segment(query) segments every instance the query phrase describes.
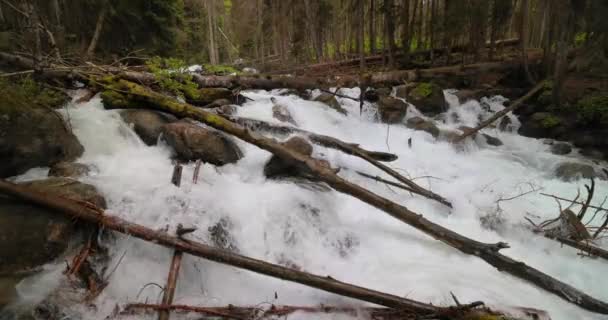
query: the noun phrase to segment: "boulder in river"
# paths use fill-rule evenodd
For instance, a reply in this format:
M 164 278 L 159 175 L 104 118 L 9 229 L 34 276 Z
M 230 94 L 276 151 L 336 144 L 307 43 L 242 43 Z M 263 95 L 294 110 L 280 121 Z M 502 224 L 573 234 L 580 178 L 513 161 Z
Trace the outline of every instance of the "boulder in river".
M 163 125 L 162 131 L 163 138 L 173 149 L 178 159 L 185 161 L 193 161 L 199 159 L 206 163 L 210 163 L 217 166 L 221 166 L 230 163 L 234 163 L 242 158 L 242 152 L 233 140 L 222 133 L 213 129 L 206 128 L 183 121 Z
M 264 173 L 267 178 L 274 179 L 287 179 L 302 185 L 310 185 L 310 181 L 315 181 L 315 177 L 308 172 L 306 168 L 301 168 L 283 160 L 275 155 L 273 155 L 264 167 Z M 296 152 L 306 156 L 311 156 L 313 151 L 313 147 L 305 138 L 295 136 L 283 143 L 283 146 Z M 327 168 L 331 168 L 330 164 L 326 160 L 318 159 L 314 159 L 317 165 Z M 321 191 L 326 191 L 323 187 L 317 188 L 314 186 L 306 186 L 306 188 L 313 190 L 317 189 Z M 302 178 L 309 181 L 297 180 Z
M 54 260 L 64 253 L 70 243 L 78 239 L 78 226 L 73 219 L 57 212 L 0 194 L 0 260 L 0 283 L 4 282 L 11 283 L 10 279 L 20 278 L 36 271 L 40 266 Z M 106 204 L 105 200 L 93 186 L 67 178 L 47 178 L 49 179 L 20 183 L 24 186 L 40 192 L 76 200 L 89 202 L 101 208 L 105 208 Z
M 433 83 L 419 83 L 407 91 L 407 101 L 415 106 L 419 111 L 428 116 L 434 116 L 447 110 L 447 103 L 444 96 L 443 90 L 437 85 Z
M 493 136 L 483 133 L 482 134 L 487 144 L 493 146 L 499 146 L 503 145 L 503 142 L 499 139 Z
M 271 100 L 273 103 L 272 111 L 273 115 L 273 119 L 274 118 L 282 122 L 286 122 L 295 125 L 297 125 L 291 114 L 286 106 L 277 102 L 277 100 L 273 97 L 272 96 Z
M 128 110 L 122 110 L 120 114 L 124 122 L 132 126 L 133 129 L 146 145 L 156 145 L 158 138 L 161 133 L 163 126 L 169 123 L 177 121 L 177 118 L 172 115 L 160 112 L 150 110 L 138 109 L 132 109 Z
M 555 170 L 555 175 L 559 178 L 564 181 L 572 181 L 576 180 L 580 178 L 584 178 L 588 179 L 591 178 L 595 178 L 598 176 L 594 169 L 591 165 L 581 163 L 571 162 L 565 162 L 558 165 Z
M 424 131 L 430 134 L 434 137 L 436 138 L 439 136 L 440 132 L 439 128 L 436 126 L 432 120 L 426 120 L 420 117 L 413 117 L 409 119 L 408 119 L 405 125 L 409 128 L 416 130 Z
M 90 171 L 90 167 L 84 164 L 73 162 L 59 162 L 51 167 L 48 173 L 48 177 L 74 177 L 74 178 L 87 175 Z
M 20 174 L 34 167 L 50 166 L 61 161 L 70 161 L 75 159 L 83 153 L 84 149 L 69 127 L 63 120 L 59 114 L 54 111 L 43 108 L 27 107 L 14 107 L 0 101 L 0 178 L 8 177 Z
M 551 153 L 558 155 L 564 155 L 568 154 L 572 152 L 572 148 L 570 144 L 562 142 L 558 142 L 551 145 L 550 149 Z
M 380 120 L 385 123 L 393 124 L 402 122 L 407 112 L 408 105 L 400 99 L 389 96 L 381 96 L 377 104 L 380 117 Z
M 313 100 L 324 104 L 342 114 L 346 115 L 347 113 L 346 109 L 343 108 L 337 100 L 335 96 L 329 93 L 323 92 Z

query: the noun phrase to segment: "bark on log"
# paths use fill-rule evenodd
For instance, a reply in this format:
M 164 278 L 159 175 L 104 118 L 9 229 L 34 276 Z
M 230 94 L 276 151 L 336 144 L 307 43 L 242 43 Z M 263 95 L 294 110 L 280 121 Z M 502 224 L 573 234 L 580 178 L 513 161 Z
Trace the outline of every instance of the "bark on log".
M 379 209 L 434 238 L 466 254 L 477 256 L 498 269 L 524 280 L 558 296 L 571 303 L 590 311 L 604 314 L 608 314 L 608 304 L 592 297 L 573 287 L 533 268 L 520 261 L 512 259 L 499 253 L 500 249 L 509 248 L 505 243 L 488 244 L 471 239 L 426 219 L 421 215 L 355 184 L 349 182 L 339 177 L 332 169 L 318 164 L 316 160 L 286 148 L 275 140 L 264 137 L 215 114 L 206 111 L 177 101 L 172 98 L 149 90 L 139 85 L 122 80 L 113 89 L 123 93 L 129 92 L 128 99 L 143 102 L 149 107 L 174 114 L 179 117 L 190 117 L 272 153 L 285 160 L 303 168 L 314 175 L 337 191 L 353 196 Z
M 465 130 L 463 134 L 458 137 L 453 141 L 457 143 L 474 134 L 506 115 L 508 113 L 516 109 L 522 105 L 526 101 L 533 96 L 544 87 L 544 81 L 540 81 L 537 85 L 530 90 L 527 94 L 522 97 L 518 99 L 509 106 L 500 111 L 495 113 L 493 116 L 486 120 L 481 122 L 476 128 L 470 129 Z
M 42 193 L 0 179 L 0 192 L 4 193 L 22 200 L 54 210 L 84 221 L 101 225 L 106 229 L 115 231 L 148 241 L 189 254 L 209 260 L 277 278 L 298 283 L 336 294 L 361 300 L 388 307 L 409 310 L 422 314 L 434 314 L 445 309 L 428 304 L 380 292 L 338 281 L 328 276 L 324 277 L 284 267 L 216 248 L 200 243 L 181 239 L 164 232 L 151 229 L 125 220 L 115 216 L 104 214 L 99 211 L 69 199 Z
M 329 148 L 339 150 L 350 155 L 357 156 L 360 154 L 364 154 L 375 161 L 390 162 L 397 160 L 398 156 L 392 153 L 381 152 L 377 151 L 372 151 L 361 148 L 358 144 L 346 142 L 340 140 L 329 136 L 318 134 L 291 126 L 279 125 L 273 124 L 265 121 L 241 117 L 227 116 L 227 119 L 240 125 L 252 130 L 257 131 L 267 132 L 275 134 L 286 135 L 296 133 L 304 135 L 310 138 L 313 143 Z

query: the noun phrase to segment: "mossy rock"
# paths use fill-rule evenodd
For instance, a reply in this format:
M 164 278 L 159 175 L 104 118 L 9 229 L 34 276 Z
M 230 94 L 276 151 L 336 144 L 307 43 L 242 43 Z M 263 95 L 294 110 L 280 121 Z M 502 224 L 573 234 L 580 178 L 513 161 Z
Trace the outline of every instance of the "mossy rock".
M 444 96 L 443 91 L 439 86 L 433 83 L 429 83 L 423 82 L 424 83 L 419 83 L 415 86 L 411 88 L 407 94 L 407 101 L 413 104 L 419 111 L 428 116 L 434 116 L 447 110 L 447 103 Z
M 576 105 L 577 119 L 579 123 L 584 125 L 589 124 L 593 124 L 603 126 L 608 126 L 608 94 L 604 93 L 597 93 L 595 94 L 587 95 L 578 101 Z

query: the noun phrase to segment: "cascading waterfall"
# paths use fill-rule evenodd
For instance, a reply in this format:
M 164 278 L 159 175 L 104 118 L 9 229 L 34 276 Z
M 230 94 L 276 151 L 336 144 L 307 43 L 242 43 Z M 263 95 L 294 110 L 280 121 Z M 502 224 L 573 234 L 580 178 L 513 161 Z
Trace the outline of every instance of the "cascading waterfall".
M 309 272 L 434 304 L 452 304 L 451 291 L 463 302 L 481 300 L 493 306 L 524 306 L 547 310 L 555 320 L 601 319 L 527 283 L 500 272 L 476 257 L 464 255 L 354 198 L 334 191 L 322 192 L 308 189 L 289 182 L 266 180 L 262 169 L 271 154 L 238 140 L 245 157 L 237 163 L 217 168 L 210 165 L 201 166 L 198 184 L 191 183 L 195 164 L 185 164 L 181 189 L 171 185 L 172 162 L 170 148 L 163 144 L 147 147 L 121 119 L 117 111 L 104 110 L 99 97 L 89 102 L 78 106 L 69 104 L 64 113 L 86 151 L 79 161 L 93 166 L 93 172 L 81 180 L 96 186 L 108 200 L 108 212 L 152 228 L 174 231 L 178 224 L 197 227 L 188 239 L 210 243 L 214 227 L 221 223 L 228 232 L 227 240 L 242 254 L 271 262 L 295 266 Z M 578 184 L 563 182 L 554 177 L 553 170 L 557 164 L 577 155 L 563 156 L 553 155 L 542 141 L 495 129 L 484 129 L 504 142 L 500 147 L 487 146 L 483 141 L 469 142 L 462 149 L 435 139 L 429 134 L 397 125 L 389 126 L 375 122 L 373 108 L 368 106 L 360 116 L 358 102 L 338 99 L 349 114 L 345 116 L 318 103 L 304 100 L 275 90 L 245 92 L 251 100 L 238 109 L 238 115 L 278 123 L 272 116 L 271 96 L 286 106 L 300 128 L 358 143 L 368 149 L 394 152 L 400 158 L 389 165 L 451 201 L 455 207 L 451 210 L 440 204 L 358 176 L 356 170 L 382 176 L 378 170 L 362 160 L 333 150 L 315 146 L 314 157 L 326 159 L 335 167 L 343 168 L 340 175 L 425 215 L 429 219 L 466 236 L 485 242 L 507 241 L 512 247 L 501 252 L 531 265 L 602 300 L 608 301 L 608 278 L 601 276 L 606 262 L 577 256 L 577 251 L 529 232 L 525 217 L 531 215 L 543 220 L 556 217 L 559 210 L 554 200 L 533 193 L 508 201 L 500 201 L 528 191 L 531 185 L 550 193 L 573 196 Z M 186 255 L 182 264 L 174 303 L 206 306 L 280 304 L 314 305 L 319 304 L 360 305 L 364 303 L 321 291 L 192 257 Z M 76 318 L 103 319 L 112 313 L 115 306 L 135 302 L 160 302 L 161 289 L 148 283 L 165 284 L 172 250 L 117 234 L 109 243 L 111 275 L 108 286 L 95 301 L 95 310 L 83 307 L 69 310 Z M 473 126 L 479 119 L 503 108 L 504 99 L 495 97 L 460 104 L 451 91 L 445 91 L 450 108 L 440 129 L 454 129 L 461 125 Z M 56 284 L 62 263 L 47 266 L 48 272 L 22 283 L 18 289 L 23 296 L 35 299 L 41 287 L 49 288 Z M 595 201 L 608 196 L 608 182 L 597 180 Z M 18 178 L 22 180 L 45 178 L 46 169 L 34 169 Z M 342 95 L 359 96 L 359 89 L 341 89 Z M 514 128 L 518 127 L 518 120 L 510 114 Z M 419 114 L 410 107 L 408 117 Z M 294 314 L 289 319 L 298 319 L 302 315 Z

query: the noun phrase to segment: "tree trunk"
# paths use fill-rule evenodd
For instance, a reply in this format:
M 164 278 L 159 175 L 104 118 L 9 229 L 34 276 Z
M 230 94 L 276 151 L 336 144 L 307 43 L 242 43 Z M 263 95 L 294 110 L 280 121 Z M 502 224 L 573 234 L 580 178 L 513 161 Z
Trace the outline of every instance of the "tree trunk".
M 394 0 L 384 0 L 384 11 L 386 30 L 386 35 L 388 43 L 388 64 L 391 68 L 395 66 L 395 56 L 394 58 L 395 50 L 395 24 L 393 12 L 394 8 Z
M 527 50 L 528 34 L 529 7 L 529 0 L 522 0 L 521 17 L 521 21 L 519 33 L 521 50 L 522 65 L 523 65 L 526 78 L 529 84 L 534 84 L 535 82 L 529 70 Z
M 371 54 L 375 54 L 376 50 L 376 37 L 375 22 L 376 24 L 375 15 L 375 0 L 370 0 L 369 17 L 369 34 L 370 48 L 370 52 Z
M 208 32 L 208 36 L 209 48 L 208 46 L 210 64 L 216 65 L 219 63 L 218 58 L 218 51 L 216 47 L 215 32 L 216 25 L 215 22 L 215 0 L 206 0 L 207 10 L 207 16 Z
M 88 60 L 93 57 L 104 25 L 107 13 L 109 9 L 109 4 L 107 0 L 102 2 L 102 7 L 97 20 L 94 32 L 86 52 L 85 55 L 85 60 Z
M 402 17 L 403 19 L 401 25 L 402 29 L 401 29 L 403 52 L 403 60 L 406 65 L 409 63 L 409 56 L 411 44 L 411 29 L 409 24 L 410 18 L 409 19 L 410 14 L 409 10 L 410 6 L 410 0 L 404 0 Z
M 360 68 L 362 72 L 366 68 L 365 61 L 365 54 L 364 50 L 365 40 L 364 24 L 365 18 L 365 4 L 364 0 L 359 0 L 357 8 L 359 22 L 357 27 L 358 29 L 358 51 L 360 59 Z

